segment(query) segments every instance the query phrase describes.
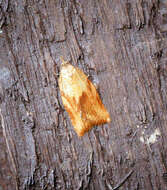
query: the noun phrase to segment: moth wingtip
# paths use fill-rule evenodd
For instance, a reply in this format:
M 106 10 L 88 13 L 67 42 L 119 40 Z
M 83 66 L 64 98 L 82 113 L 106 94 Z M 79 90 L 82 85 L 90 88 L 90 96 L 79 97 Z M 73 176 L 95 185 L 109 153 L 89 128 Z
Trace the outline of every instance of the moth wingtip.
M 109 116 L 107 119 L 107 123 L 111 122 L 111 120 Z
M 80 138 L 84 136 L 84 134 L 82 133 L 77 133 L 78 137 Z

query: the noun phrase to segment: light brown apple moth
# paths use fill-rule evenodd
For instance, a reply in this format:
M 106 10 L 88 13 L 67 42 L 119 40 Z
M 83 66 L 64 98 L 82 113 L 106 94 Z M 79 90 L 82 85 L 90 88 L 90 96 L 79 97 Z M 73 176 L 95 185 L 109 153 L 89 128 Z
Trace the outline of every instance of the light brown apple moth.
M 85 74 L 78 68 L 73 66 L 67 62 L 66 62 L 61 58 L 62 60 L 62 64 L 58 84 L 59 82 L 59 85 L 62 101 L 65 109 L 68 113 L 70 117 L 73 126 L 78 136 L 82 136 L 93 127 L 93 126 L 110 122 L 110 116 L 108 112 L 104 106 L 97 92 L 95 87 Z

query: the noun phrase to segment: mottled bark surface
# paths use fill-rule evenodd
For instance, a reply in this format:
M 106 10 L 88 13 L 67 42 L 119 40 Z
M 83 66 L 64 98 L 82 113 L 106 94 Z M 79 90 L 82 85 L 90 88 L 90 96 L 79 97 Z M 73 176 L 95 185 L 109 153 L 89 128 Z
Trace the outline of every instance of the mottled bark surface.
M 167 186 L 162 175 L 167 171 L 167 65 L 167 2 L 163 0 L 123 0 L 104 1 L 88 0 L 81 1 L 63 0 L 30 1 L 12 0 L 1 0 L 0 5 L 0 112 L 1 116 L 0 139 L 0 189 L 6 190 L 25 189 L 57 189 L 84 189 L 157 190 L 166 190 Z M 78 138 L 74 131 L 67 114 L 63 108 L 57 82 L 60 65 L 60 55 L 66 60 L 70 60 L 72 64 L 81 68 L 86 74 L 91 76 L 95 81 L 99 81 L 99 93 L 112 118 L 112 122 L 103 126 L 95 127 L 82 138 Z M 57 75 L 54 77 L 54 70 Z

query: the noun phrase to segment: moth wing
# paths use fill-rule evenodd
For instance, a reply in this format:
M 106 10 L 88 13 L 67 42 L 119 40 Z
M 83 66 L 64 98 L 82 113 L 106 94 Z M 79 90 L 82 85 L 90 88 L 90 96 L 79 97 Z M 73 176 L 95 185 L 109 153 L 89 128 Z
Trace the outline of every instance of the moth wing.
M 85 132 L 92 128 L 95 125 L 103 124 L 109 122 L 110 122 L 110 116 L 108 112 L 104 106 L 98 94 L 94 85 L 87 78 L 87 93 L 83 92 L 81 97 L 80 98 L 80 103 L 82 114 L 82 120 L 84 124 L 85 128 Z
M 71 68 L 71 73 L 74 73 L 68 77 L 67 77 L 60 74 L 59 81 L 60 90 L 64 106 L 70 117 L 73 126 L 78 136 L 82 136 L 88 131 L 95 125 L 102 124 L 108 122 L 110 122 L 110 118 L 109 114 L 103 104 L 97 92 L 95 87 L 85 74 L 79 69 L 72 66 L 70 66 Z

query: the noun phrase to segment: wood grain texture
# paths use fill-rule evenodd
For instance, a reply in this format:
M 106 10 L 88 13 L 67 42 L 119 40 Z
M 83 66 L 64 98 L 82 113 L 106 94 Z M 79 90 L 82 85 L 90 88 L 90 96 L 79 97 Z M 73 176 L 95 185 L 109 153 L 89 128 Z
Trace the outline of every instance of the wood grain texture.
M 159 0 L 142 1 L 138 0 L 120 1 L 97 1 L 93 0 L 87 1 L 33 1 L 5 0 L 1 3 L 0 24 L 0 108 L 3 137 L 1 144 L 6 149 L 0 149 L 0 188 L 6 190 L 13 185 L 13 189 L 111 189 L 120 185 L 119 189 L 138 190 L 149 189 L 147 190 L 167 189 L 163 176 L 167 169 L 166 143 L 167 137 L 167 66 L 166 62 L 167 48 L 167 24 L 166 20 L 167 8 L 166 1 Z M 54 77 L 54 72 L 59 73 L 60 56 L 72 61 L 74 65 L 80 67 L 87 75 L 94 76 L 99 79 L 99 92 L 104 104 L 109 110 L 112 120 L 108 127 L 95 128 L 81 140 L 75 134 L 61 103 L 60 93 L 58 89 L 58 76 Z M 12 179 L 11 184 L 8 184 L 9 175 Z M 8 157 L 4 162 L 4 153 Z

